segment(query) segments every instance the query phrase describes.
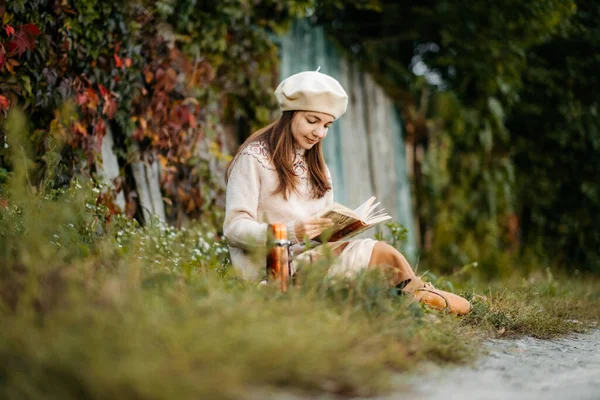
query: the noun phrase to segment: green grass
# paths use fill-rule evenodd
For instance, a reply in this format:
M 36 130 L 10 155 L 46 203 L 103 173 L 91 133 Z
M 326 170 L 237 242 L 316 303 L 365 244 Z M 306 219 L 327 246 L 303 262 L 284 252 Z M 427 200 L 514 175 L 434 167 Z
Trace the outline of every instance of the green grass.
M 238 398 L 252 388 L 275 387 L 358 395 L 370 395 L 389 388 L 391 371 L 406 370 L 422 360 L 453 362 L 465 361 L 473 355 L 472 340 L 460 335 L 460 319 L 447 315 L 434 320 L 420 307 L 392 294 L 368 278 L 354 285 L 328 285 L 314 277 L 283 295 L 276 288 L 247 286 L 221 277 L 214 272 L 198 272 L 187 278 L 174 274 L 146 275 L 142 266 L 121 262 L 109 273 L 84 271 L 88 268 L 102 271 L 106 266 L 92 263 L 61 268 L 51 280 L 43 278 L 25 284 L 17 305 L 13 308 L 4 307 L 1 316 L 3 329 L 0 333 L 0 392 L 7 398 L 184 398 Z
M 525 278 L 515 278 L 491 285 L 483 292 L 484 298 L 475 299 L 473 312 L 465 318 L 465 322 L 488 335 L 505 336 L 515 336 L 526 335 L 547 339 L 573 332 L 581 332 L 596 326 L 600 320 L 600 282 L 595 277 L 569 277 L 565 274 L 555 277 L 550 274 L 534 273 Z
M 316 268 L 304 277 L 301 285 L 282 295 L 276 288 L 248 285 L 212 270 L 199 268 L 185 273 L 148 268 L 143 260 L 135 261 L 133 257 L 103 257 L 99 255 L 34 273 L 16 267 L 3 269 L 4 295 L 9 282 L 21 282 L 18 298 L 10 307 L 4 302 L 0 314 L 0 397 L 11 399 L 55 398 L 60 399 L 99 398 L 139 399 L 202 398 L 227 399 L 240 398 L 256 390 L 298 390 L 303 392 L 369 396 L 391 389 L 392 372 L 407 371 L 425 360 L 440 363 L 464 363 L 476 358 L 481 339 L 494 336 L 530 335 L 545 338 L 582 330 L 598 318 L 598 281 L 550 278 L 541 274 L 496 285 L 474 287 L 481 297 L 475 297 L 473 314 L 461 318 L 429 310 L 383 287 L 375 274 L 365 275 L 355 282 L 328 283 L 323 269 Z M 467 288 L 469 282 L 457 282 Z

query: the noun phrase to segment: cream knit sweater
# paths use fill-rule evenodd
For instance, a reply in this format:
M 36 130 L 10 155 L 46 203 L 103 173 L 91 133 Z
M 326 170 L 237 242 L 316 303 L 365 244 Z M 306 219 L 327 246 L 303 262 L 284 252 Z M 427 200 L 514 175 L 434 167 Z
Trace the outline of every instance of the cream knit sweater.
M 311 198 L 307 164 L 305 158 L 305 149 L 296 148 L 294 170 L 298 178 L 298 191 L 289 194 L 287 200 L 280 194 L 276 195 L 272 194 L 278 185 L 278 176 L 269 154 L 267 145 L 263 142 L 253 142 L 241 152 L 234 164 L 228 181 L 226 195 L 226 214 L 224 224 L 224 234 L 229 244 L 232 263 L 234 268 L 246 280 L 258 280 L 263 276 L 262 272 L 265 268 L 265 259 L 255 260 L 251 257 L 251 250 L 265 246 L 268 223 L 285 223 L 287 227 L 288 237 L 297 253 L 302 244 L 294 234 L 294 222 L 310 216 L 333 202 L 333 190 L 328 191 L 321 199 Z M 362 268 L 366 268 L 375 242 L 369 239 L 353 240 L 340 255 L 337 262 L 330 269 L 330 273 L 353 273 Z

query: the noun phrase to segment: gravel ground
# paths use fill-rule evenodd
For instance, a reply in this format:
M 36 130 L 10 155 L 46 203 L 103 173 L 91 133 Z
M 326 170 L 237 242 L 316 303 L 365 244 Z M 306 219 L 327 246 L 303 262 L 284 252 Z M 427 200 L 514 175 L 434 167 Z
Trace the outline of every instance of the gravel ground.
M 532 338 L 487 340 L 486 346 L 489 353 L 470 367 L 449 368 L 429 367 L 418 375 L 399 377 L 398 383 L 407 389 L 377 399 L 383 400 L 406 399 L 448 400 L 455 399 L 471 399 L 494 400 L 504 399 L 517 400 L 544 399 L 600 400 L 600 330 L 595 330 L 589 333 L 573 335 L 569 337 L 553 340 L 543 340 Z

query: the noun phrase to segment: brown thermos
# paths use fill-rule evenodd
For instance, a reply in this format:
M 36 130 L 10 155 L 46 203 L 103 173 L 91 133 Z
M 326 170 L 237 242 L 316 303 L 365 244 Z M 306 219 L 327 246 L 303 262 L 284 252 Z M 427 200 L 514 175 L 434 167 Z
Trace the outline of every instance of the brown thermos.
M 286 292 L 288 288 L 290 279 L 289 250 L 290 243 L 287 238 L 287 234 L 286 225 L 282 223 L 269 224 L 268 234 L 267 275 L 267 281 L 275 280 L 282 291 Z

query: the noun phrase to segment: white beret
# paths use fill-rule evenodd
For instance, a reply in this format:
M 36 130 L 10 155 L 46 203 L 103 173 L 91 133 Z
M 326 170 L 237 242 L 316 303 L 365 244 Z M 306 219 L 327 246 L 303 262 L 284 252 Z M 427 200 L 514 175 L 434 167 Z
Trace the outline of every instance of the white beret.
M 337 80 L 325 74 L 315 71 L 305 71 L 293 75 L 285 79 L 280 83 L 275 91 L 275 95 L 280 107 L 281 111 L 299 110 L 319 112 L 331 115 L 336 119 L 346 112 L 348 101 L 348 97 L 345 91 Z

